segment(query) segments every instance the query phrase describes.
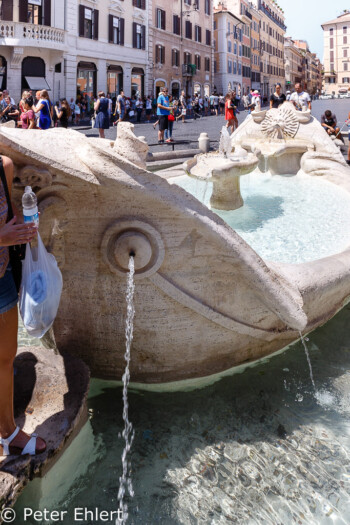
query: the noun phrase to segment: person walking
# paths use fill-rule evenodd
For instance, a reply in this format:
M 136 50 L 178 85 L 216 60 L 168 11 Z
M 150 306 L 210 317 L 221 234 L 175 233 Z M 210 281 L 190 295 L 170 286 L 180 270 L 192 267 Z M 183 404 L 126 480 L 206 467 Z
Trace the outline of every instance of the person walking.
M 125 99 L 124 92 L 125 91 L 121 90 L 117 98 L 117 109 L 118 115 L 119 117 L 117 122 L 120 122 L 124 120 L 125 116 Z
M 22 129 L 35 129 L 35 115 L 33 109 L 34 102 L 32 96 L 28 96 L 24 101 L 23 110 L 20 116 L 20 120 L 19 124 Z
M 232 134 L 235 128 L 235 107 L 232 101 L 232 95 L 231 93 L 227 93 L 225 97 L 225 113 L 226 127 L 230 134 L 230 129 L 231 127 L 231 132 Z
M 13 395 L 14 383 L 14 373 L 13 364 L 17 351 L 18 317 L 18 295 L 9 258 L 9 247 L 31 242 L 37 234 L 37 229 L 33 223 L 23 225 L 23 219 L 11 201 L 12 188 L 14 172 L 13 164 L 10 158 L 4 156 L 0 158 L 0 359 L 1 363 L 0 368 L 0 455 L 16 455 L 27 454 L 34 455 L 46 451 L 46 442 L 35 434 L 30 436 L 22 431 L 16 424 L 14 417 Z M 9 220 L 12 211 L 14 216 Z
M 181 112 L 177 119 L 182 118 L 182 123 L 185 123 L 186 111 L 187 110 L 186 105 L 186 98 L 185 91 L 182 91 L 179 100 L 179 108 Z
M 275 87 L 275 91 L 270 97 L 270 109 L 275 108 L 277 108 L 276 109 L 286 101 L 286 96 L 282 91 L 282 87 L 280 83 L 277 83 Z
M 105 95 L 103 91 L 98 92 L 98 99 L 94 105 L 94 109 L 96 113 L 96 117 L 95 121 L 94 128 L 98 128 L 99 132 L 99 138 L 105 138 L 104 130 L 109 128 L 109 115 L 108 111 L 109 107 L 109 102 Z
M 159 121 L 158 142 L 160 144 L 164 143 L 164 133 L 166 129 L 168 129 L 169 104 L 168 95 L 168 88 L 163 87 L 165 88 L 161 88 L 160 93 L 157 100 L 157 113 Z
M 150 96 L 148 96 L 145 103 L 146 107 L 146 116 L 147 122 L 149 122 L 151 121 L 152 111 L 152 101 Z
M 137 123 L 139 123 L 141 122 L 141 118 L 143 109 L 143 102 L 141 98 L 142 97 L 138 97 L 135 103 L 135 106 L 137 114 Z
M 169 100 L 169 106 L 168 125 L 168 129 L 165 129 L 164 135 L 165 141 L 166 143 L 174 142 L 172 138 L 173 127 L 175 119 L 175 118 L 174 114 L 176 109 L 176 105 L 173 101 L 173 99 L 172 95 L 169 95 L 168 102 Z
M 42 90 L 40 93 L 40 99 L 37 105 L 32 107 L 35 113 L 39 113 L 38 128 L 44 130 L 48 129 L 52 126 L 53 107 L 50 100 L 47 90 Z
M 69 105 L 66 99 L 61 99 L 61 105 L 59 109 L 57 105 L 54 107 L 57 118 L 57 127 L 62 127 L 67 129 L 68 128 L 68 124 L 69 118 L 71 114 L 71 110 Z
M 312 108 L 310 95 L 305 91 L 304 92 L 300 83 L 296 83 L 295 86 L 295 92 L 292 93 L 290 100 L 298 111 L 304 111 L 308 109 L 311 110 Z

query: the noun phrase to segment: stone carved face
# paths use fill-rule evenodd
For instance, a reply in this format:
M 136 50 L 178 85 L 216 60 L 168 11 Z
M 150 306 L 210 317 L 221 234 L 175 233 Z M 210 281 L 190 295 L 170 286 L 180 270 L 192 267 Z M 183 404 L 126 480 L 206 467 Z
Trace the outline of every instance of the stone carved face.
M 294 137 L 299 129 L 299 123 L 294 110 L 283 106 L 277 109 L 273 108 L 267 112 L 265 118 L 261 124 L 261 130 L 266 137 L 274 139 L 282 139 L 288 137 Z

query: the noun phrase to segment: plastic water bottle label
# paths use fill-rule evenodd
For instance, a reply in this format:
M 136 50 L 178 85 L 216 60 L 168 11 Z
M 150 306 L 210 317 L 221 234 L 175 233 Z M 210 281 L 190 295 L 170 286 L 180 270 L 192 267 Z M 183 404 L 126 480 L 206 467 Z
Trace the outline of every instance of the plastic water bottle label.
M 34 222 L 36 226 L 39 226 L 39 215 L 37 211 L 34 215 L 23 215 L 25 224 Z

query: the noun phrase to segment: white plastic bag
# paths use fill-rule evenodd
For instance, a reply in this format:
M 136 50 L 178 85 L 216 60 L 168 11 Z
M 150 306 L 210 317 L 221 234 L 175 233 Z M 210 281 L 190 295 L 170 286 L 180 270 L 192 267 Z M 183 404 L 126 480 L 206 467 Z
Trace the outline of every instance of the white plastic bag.
M 63 285 L 62 276 L 54 256 L 47 252 L 38 232 L 38 248 L 31 248 L 29 242 L 27 245 L 25 258 L 22 264 L 22 281 L 19 300 L 20 313 L 25 327 L 28 333 L 34 337 L 41 338 L 49 329 L 52 325 L 56 316 L 58 309 Z

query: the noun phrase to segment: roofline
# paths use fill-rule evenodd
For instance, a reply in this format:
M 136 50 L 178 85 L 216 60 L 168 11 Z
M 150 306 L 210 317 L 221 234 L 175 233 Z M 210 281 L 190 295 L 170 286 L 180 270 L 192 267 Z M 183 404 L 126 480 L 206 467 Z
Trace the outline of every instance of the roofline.
M 238 21 L 243 24 L 246 23 L 242 20 L 236 15 L 230 11 L 226 9 L 225 10 L 221 9 L 219 10 L 213 11 L 213 14 L 220 14 L 220 13 L 224 14 L 228 14 L 230 15 Z

